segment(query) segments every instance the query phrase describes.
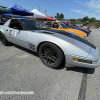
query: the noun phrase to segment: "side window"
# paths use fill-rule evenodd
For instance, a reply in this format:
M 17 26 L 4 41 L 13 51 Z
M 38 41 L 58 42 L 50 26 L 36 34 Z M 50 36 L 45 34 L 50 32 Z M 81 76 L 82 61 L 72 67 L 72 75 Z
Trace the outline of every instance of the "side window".
M 41 25 L 38 21 L 37 23 L 36 21 L 35 26 L 37 29 L 43 29 L 48 28 L 46 26 L 41 23 Z
M 52 27 L 54 28 L 58 28 L 58 24 L 56 23 L 54 23 Z
M 9 27 L 14 29 L 23 30 L 23 29 L 20 23 L 17 19 L 12 19 L 10 23 Z
M 13 28 L 13 20 L 11 20 L 9 27 L 12 28 Z
M 70 26 L 67 24 L 66 25 L 69 29 Z
M 58 28 L 61 29 L 61 27 L 58 23 Z
M 70 25 L 66 24 L 67 27 Z
M 49 22 L 45 23 L 47 26 L 51 27 L 51 23 Z

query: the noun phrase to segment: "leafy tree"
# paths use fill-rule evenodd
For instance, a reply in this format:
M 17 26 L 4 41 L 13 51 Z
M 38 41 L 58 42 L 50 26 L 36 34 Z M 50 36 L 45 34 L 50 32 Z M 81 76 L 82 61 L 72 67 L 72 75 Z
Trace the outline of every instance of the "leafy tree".
M 70 19 L 70 21 L 76 21 L 76 19 Z
M 49 17 L 54 18 L 52 16 Z
M 53 16 L 57 19 L 59 19 L 59 13 L 56 13 L 56 16 Z
M 62 13 L 59 15 L 59 19 L 61 19 L 61 21 L 64 17 L 64 15 Z
M 93 17 L 88 20 L 91 22 L 95 22 L 96 20 L 97 19 Z
M 61 13 L 62 14 L 56 13 L 56 16 L 53 16 L 57 19 L 61 19 L 61 21 L 64 17 L 65 16 Z
M 77 19 L 77 20 L 81 22 L 83 20 L 81 18 Z
M 84 22 L 89 21 L 89 20 L 88 16 L 85 17 L 81 20 Z

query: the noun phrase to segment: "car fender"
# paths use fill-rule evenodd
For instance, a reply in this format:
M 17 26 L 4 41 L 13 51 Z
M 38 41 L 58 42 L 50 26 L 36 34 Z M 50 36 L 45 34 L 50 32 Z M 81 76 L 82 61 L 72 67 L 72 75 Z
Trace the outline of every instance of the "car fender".
M 0 32 L 3 34 L 4 34 L 4 30 L 0 28 Z

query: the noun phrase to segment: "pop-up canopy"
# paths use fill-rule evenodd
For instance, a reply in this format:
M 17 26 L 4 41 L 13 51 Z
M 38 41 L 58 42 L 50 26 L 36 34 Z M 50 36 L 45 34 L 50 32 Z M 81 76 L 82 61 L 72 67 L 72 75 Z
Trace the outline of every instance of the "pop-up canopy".
M 36 18 L 39 20 L 46 20 L 55 21 L 55 19 L 51 18 L 51 17 L 47 15 L 46 14 L 47 18 Z
M 20 18 L 29 18 L 29 17 L 18 15 L 8 14 L 4 14 L 1 16 L 5 17 L 9 17 Z
M 62 23 L 64 23 L 73 24 L 71 22 L 67 21 L 62 21 Z
M 35 9 L 30 12 L 34 13 L 34 17 L 37 18 L 47 18 L 47 16 L 46 16 L 40 12 L 36 9 Z
M 67 21 L 61 21 L 64 23 L 70 23 Z
M 76 24 L 78 26 L 81 24 Z
M 45 15 L 47 16 L 47 20 L 55 21 L 56 20 L 50 17 L 51 16 Z
M 18 4 L 14 4 L 16 5 L 6 8 L 6 9 L 10 10 L 13 14 L 25 16 L 30 15 L 35 15 L 33 13 L 25 9 L 19 5 Z
M 81 25 L 82 24 L 77 24 L 75 25 L 80 27 Z
M 4 8 L 0 7 L 0 14 L 5 14 L 10 13 L 12 12 Z

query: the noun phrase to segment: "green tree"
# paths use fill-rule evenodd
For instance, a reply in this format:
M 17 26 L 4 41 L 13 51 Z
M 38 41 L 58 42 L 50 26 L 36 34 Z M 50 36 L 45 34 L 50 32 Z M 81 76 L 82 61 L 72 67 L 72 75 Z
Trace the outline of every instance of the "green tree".
M 61 13 L 62 14 L 56 13 L 56 16 L 53 16 L 57 19 L 61 19 L 61 21 L 64 17 L 65 16 Z
M 54 18 L 52 16 L 49 17 Z
M 77 20 L 81 22 L 83 20 L 81 18 L 77 19 Z
M 70 21 L 76 21 L 76 19 L 70 19 Z
M 56 16 L 53 16 L 57 19 L 59 19 L 59 13 L 56 13 Z
M 95 22 L 96 20 L 97 19 L 93 17 L 88 20 L 91 22 Z
M 64 15 L 62 13 L 59 15 L 59 19 L 61 19 L 61 21 L 64 17 Z
M 87 16 L 83 18 L 82 21 L 83 22 L 89 21 L 89 20 L 88 16 Z

